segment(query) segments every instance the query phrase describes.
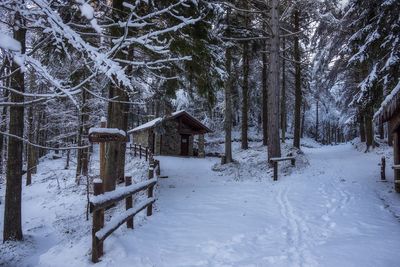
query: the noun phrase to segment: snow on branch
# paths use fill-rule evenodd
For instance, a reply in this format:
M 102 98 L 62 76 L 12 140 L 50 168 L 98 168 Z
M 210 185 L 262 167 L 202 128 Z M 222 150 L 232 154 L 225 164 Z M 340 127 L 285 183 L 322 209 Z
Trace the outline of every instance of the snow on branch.
M 26 56 L 21 53 L 22 49 L 21 43 L 10 36 L 1 32 L 0 33 L 0 48 L 12 54 L 14 62 L 20 66 L 21 67 L 21 71 L 24 72 L 26 71 L 26 67 L 24 65 L 25 57 Z
M 84 1 L 85 0 L 76 0 L 77 4 L 78 3 L 82 16 L 86 17 L 90 22 L 93 28 L 98 33 L 102 33 L 102 30 L 100 26 L 98 25 L 97 20 L 94 15 L 94 10 L 92 6 Z
M 47 17 L 47 21 L 50 27 L 45 31 L 52 34 L 57 39 L 63 38 L 78 51 L 89 57 L 93 61 L 95 68 L 105 75 L 111 79 L 115 77 L 122 84 L 129 89 L 133 90 L 130 80 L 126 75 L 124 70 L 122 66 L 108 57 L 105 53 L 100 52 L 98 48 L 95 47 L 84 41 L 80 35 L 69 26 L 63 22 L 61 18 L 58 13 L 51 9 L 49 3 L 45 0 L 32 0 L 35 4 L 39 6 L 41 11 Z

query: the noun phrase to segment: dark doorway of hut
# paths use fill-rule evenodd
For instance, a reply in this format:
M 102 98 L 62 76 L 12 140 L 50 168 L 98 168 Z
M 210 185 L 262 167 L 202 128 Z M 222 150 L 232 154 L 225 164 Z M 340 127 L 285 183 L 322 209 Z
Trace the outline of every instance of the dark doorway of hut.
M 182 134 L 181 137 L 181 156 L 189 156 L 189 135 L 186 135 Z

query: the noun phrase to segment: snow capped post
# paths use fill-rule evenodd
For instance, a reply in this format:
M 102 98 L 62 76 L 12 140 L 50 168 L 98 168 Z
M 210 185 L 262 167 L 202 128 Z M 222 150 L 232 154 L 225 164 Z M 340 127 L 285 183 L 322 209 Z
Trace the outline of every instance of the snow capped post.
M 96 231 L 97 232 L 103 228 L 104 224 L 104 209 L 99 209 L 93 212 L 92 242 L 92 260 L 94 263 L 98 262 L 99 258 L 103 255 L 103 242 L 98 239 L 96 235 Z M 102 194 L 103 193 L 103 189 L 102 180 L 100 179 L 94 179 L 93 184 L 94 195 L 97 196 Z
M 105 118 L 102 118 L 101 122 L 102 128 L 89 128 L 89 141 L 92 143 L 100 143 L 100 176 L 103 181 L 103 184 L 105 191 L 111 191 L 106 189 L 115 187 L 115 180 L 109 177 L 106 177 L 105 170 L 106 163 L 105 154 L 105 142 L 127 142 L 127 136 L 125 131 L 115 128 L 105 128 L 106 123 Z

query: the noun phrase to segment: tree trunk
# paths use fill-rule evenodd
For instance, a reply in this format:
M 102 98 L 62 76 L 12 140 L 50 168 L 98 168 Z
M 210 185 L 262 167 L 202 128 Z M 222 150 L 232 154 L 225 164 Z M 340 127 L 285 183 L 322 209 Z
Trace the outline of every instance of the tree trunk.
M 242 106 L 242 111 L 241 132 L 241 148 L 244 149 L 248 149 L 248 93 L 249 95 L 248 91 L 249 63 L 248 48 L 248 44 L 246 41 L 243 45 L 243 82 L 242 93 L 243 97 Z
M 359 128 L 360 138 L 361 142 L 365 142 L 366 140 L 365 125 L 364 121 L 364 117 L 361 113 L 360 115 L 359 122 Z
M 367 148 L 366 151 L 369 151 L 370 147 L 373 146 L 374 146 L 374 135 L 372 119 L 372 113 L 371 108 L 367 108 L 366 114 L 365 117 L 365 128 L 366 144 Z
M 0 133 L 0 175 L 3 175 L 3 162 L 5 153 L 5 138 L 2 133 L 1 135 Z M 2 132 L 5 132 L 7 129 L 7 108 L 5 105 L 2 109 L 1 120 L 4 123 L 2 123 L 0 128 Z M 5 101 L 7 101 L 9 96 L 9 92 L 8 90 L 4 90 L 4 97 Z
M 21 222 L 21 199 L 22 183 L 23 153 L 23 143 L 21 140 L 14 138 L 8 138 L 8 151 L 7 166 L 6 181 L 7 179 L 5 197 L 3 241 L 14 240 L 22 240 L 23 236 Z M 24 123 L 24 107 L 22 106 L 10 106 L 10 112 L 9 133 L 19 137 L 23 137 Z M 25 30 L 23 19 L 19 12 L 15 12 L 15 22 L 13 35 L 14 39 L 21 43 L 21 53 L 25 54 L 25 50 L 26 28 Z M 20 92 L 24 92 L 24 73 L 19 70 L 20 66 L 14 62 L 12 64 L 12 72 L 14 72 L 11 79 L 11 88 Z M 11 92 L 10 97 L 11 102 L 23 102 L 24 98 L 23 95 Z
M 249 57 L 249 45 L 248 41 L 244 41 L 243 46 L 243 53 L 242 57 L 243 61 L 243 78 L 242 95 L 243 99 L 242 104 L 242 110 L 241 133 L 241 149 L 248 149 L 248 113 L 249 109 L 248 105 L 249 91 L 249 70 L 250 66 Z M 244 26 L 247 30 L 249 27 L 249 17 L 246 12 L 244 15 Z M 244 4 L 243 9 L 248 10 L 248 0 L 243 1 Z
M 106 150 L 106 160 L 105 175 L 103 183 L 105 191 L 111 191 L 115 189 L 116 181 L 124 179 L 126 142 L 108 142 Z M 118 128 L 125 131 L 127 130 L 128 114 L 129 108 L 127 104 L 113 102 L 109 102 L 108 107 L 108 128 Z M 115 98 L 120 101 L 128 101 L 129 99 L 127 94 L 123 87 L 111 82 L 109 89 L 109 98 L 111 99 Z M 115 21 L 121 20 L 120 16 L 123 16 L 123 0 L 113 0 L 112 6 L 113 6 L 112 16 Z M 117 26 L 111 28 L 111 36 L 117 38 L 122 35 L 121 29 Z M 121 51 L 119 51 L 116 56 L 118 58 L 123 59 L 127 56 Z
M 224 123 L 225 133 L 225 162 L 228 163 L 232 162 L 232 139 L 231 135 L 232 129 L 232 87 L 233 85 L 231 69 L 232 61 L 231 47 L 226 47 L 226 69 L 228 77 L 225 86 L 225 119 Z M 227 37 L 230 33 L 230 26 L 229 21 L 230 11 L 228 11 L 227 18 Z
M 271 0 L 270 19 L 272 33 L 270 49 L 269 65 L 270 69 L 268 83 L 269 81 L 268 96 L 268 122 L 269 126 L 268 133 L 268 159 L 281 156 L 280 142 L 279 129 L 279 122 L 280 116 L 279 112 L 280 88 L 279 82 L 280 78 L 279 71 L 279 54 L 280 50 L 279 29 L 279 16 L 278 12 L 279 8 L 279 0 Z
M 303 106 L 302 111 L 301 126 L 301 138 L 305 137 L 304 136 L 305 120 L 306 104 L 307 103 L 303 103 L 302 108 Z
M 283 45 L 283 51 L 282 70 L 282 87 L 281 106 L 281 137 L 282 143 L 284 143 L 286 138 L 286 125 L 287 121 L 286 112 L 286 59 L 285 61 L 286 54 L 285 49 L 286 51 L 286 42 L 284 37 L 282 41 Z
M 384 125 L 385 124 L 381 123 L 379 125 L 379 133 L 380 139 L 381 139 L 383 140 L 385 136 Z
M 262 117 L 263 139 L 263 145 L 267 146 L 268 142 L 268 92 L 267 88 L 268 80 L 268 67 L 267 56 L 266 51 L 263 51 L 262 54 Z M 266 50 L 266 42 L 264 42 L 263 45 L 263 49 Z M 263 27 L 266 28 L 266 26 Z
M 35 173 L 35 167 L 36 163 L 35 156 L 35 147 L 31 145 L 27 144 L 27 170 L 26 185 L 30 185 L 31 183 L 31 179 L 32 173 Z M 28 117 L 28 127 L 29 131 L 28 134 L 28 138 L 29 142 L 34 143 L 34 133 L 33 112 L 33 108 L 29 106 Z
M 295 96 L 294 119 L 294 134 L 293 147 L 300 148 L 301 124 L 301 109 L 302 97 L 301 78 L 300 51 L 299 36 L 295 34 L 294 41 L 294 49 L 295 71 Z M 299 13 L 300 13 L 297 8 L 294 12 L 294 32 L 300 32 Z
M 390 121 L 387 122 L 387 126 L 386 129 L 387 127 L 388 144 L 389 146 L 393 146 L 393 136 L 392 129 Z

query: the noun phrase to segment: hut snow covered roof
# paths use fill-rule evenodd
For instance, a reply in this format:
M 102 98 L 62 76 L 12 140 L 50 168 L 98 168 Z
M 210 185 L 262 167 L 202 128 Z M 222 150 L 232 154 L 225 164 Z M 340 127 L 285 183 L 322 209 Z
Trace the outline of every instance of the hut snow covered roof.
M 170 115 L 165 117 L 159 117 L 141 125 L 135 128 L 128 131 L 128 135 L 129 134 L 141 131 L 147 129 L 156 127 L 164 121 L 167 120 L 176 119 L 180 118 L 187 124 L 194 128 L 198 129 L 199 132 L 206 133 L 212 132 L 212 130 L 210 129 L 197 119 L 190 114 L 184 110 L 174 112 Z
M 395 88 L 392 91 L 385 99 L 382 103 L 380 108 L 374 115 L 374 121 L 383 122 L 385 122 L 391 119 L 394 115 L 396 113 L 400 110 L 400 81 L 399 81 Z

